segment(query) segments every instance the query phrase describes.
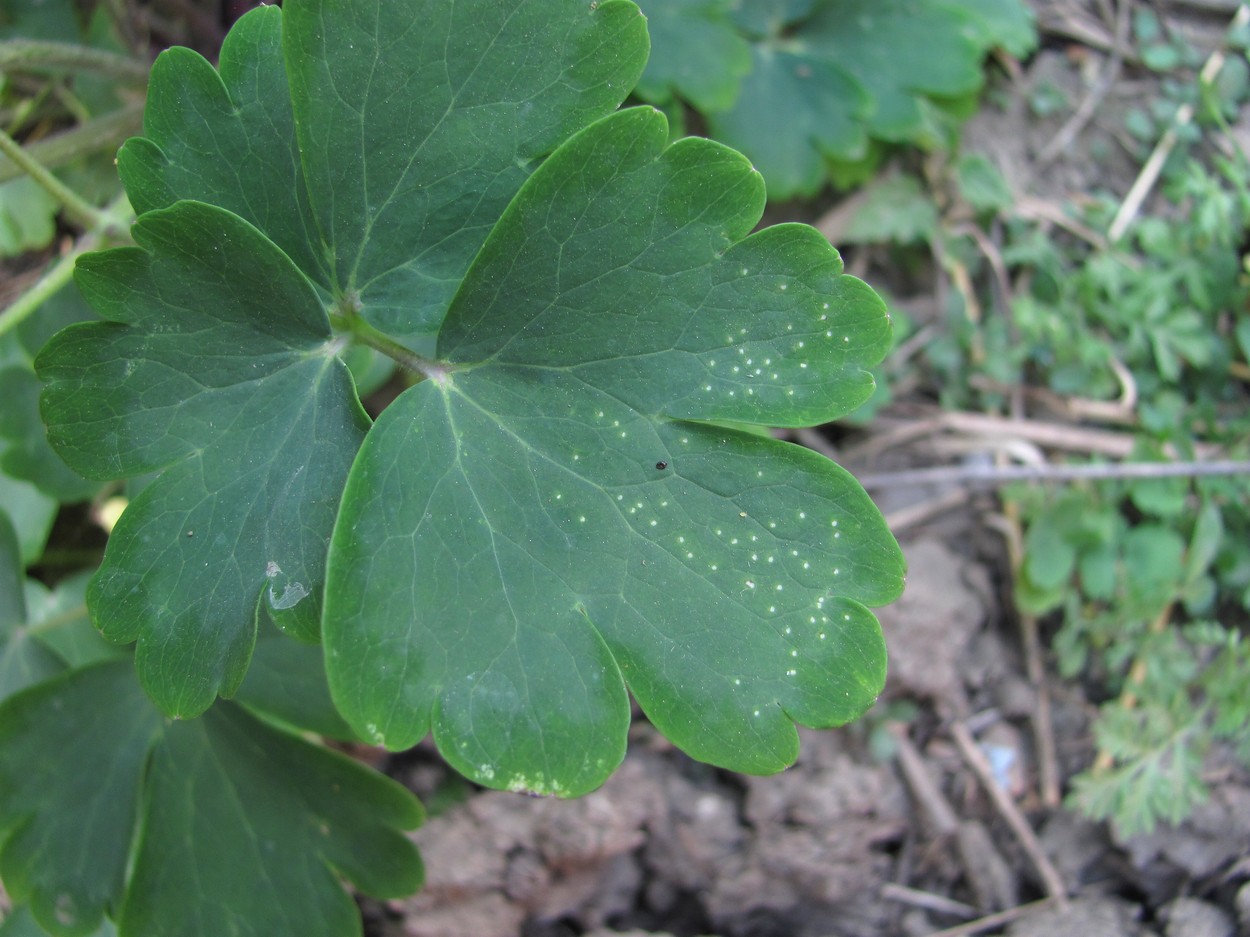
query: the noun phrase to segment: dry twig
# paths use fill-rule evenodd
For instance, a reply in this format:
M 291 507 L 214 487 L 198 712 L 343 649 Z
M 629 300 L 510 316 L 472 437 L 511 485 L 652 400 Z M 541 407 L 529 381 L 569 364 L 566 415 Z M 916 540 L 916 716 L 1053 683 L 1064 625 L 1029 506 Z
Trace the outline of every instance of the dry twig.
M 1169 155 L 1176 145 L 1180 130 L 1193 121 L 1195 107 L 1187 101 L 1179 107 L 1172 124 L 1160 140 L 1144 165 L 1116 215 L 1108 231 L 1108 240 L 1113 243 L 1119 240 L 1126 232 L 1139 212 L 1145 199 L 1153 188 Z M 1200 82 L 1205 86 L 1211 85 L 1224 66 L 1225 58 L 1224 49 L 1217 49 L 1208 58 L 1199 74 Z M 1241 28 L 1250 22 L 1250 5 L 1241 4 L 1229 27 L 1230 32 Z
M 1091 119 L 1119 77 L 1128 47 L 1132 0 L 1120 0 L 1115 19 L 1115 29 L 1112 41 L 1112 47 L 1105 66 L 1097 80 L 1078 108 L 1037 156 L 1032 167 L 1033 171 L 1041 170 L 1068 149 Z
M 1217 460 L 1189 462 L 1142 462 L 1070 465 L 1056 464 L 998 466 L 977 464 L 968 464 L 904 470 L 862 475 L 858 479 L 865 488 L 876 489 L 926 484 L 1001 485 L 1024 482 L 1173 478 L 1224 475 L 1250 475 L 1250 462 Z
M 1055 903 L 1054 899 L 1048 898 L 986 916 L 962 925 L 931 933 L 928 937 L 965 937 L 1003 926 L 1037 911 L 1049 907 Z
M 950 732 L 965 761 L 978 777 L 990 800 L 1016 836 L 1026 854 L 1036 870 L 1049 897 L 1055 900 L 1062 907 L 1067 905 L 1067 891 L 1060 875 L 1042 849 L 1032 829 L 1013 801 L 994 779 L 991 766 L 966 727 L 960 721 L 950 725 Z

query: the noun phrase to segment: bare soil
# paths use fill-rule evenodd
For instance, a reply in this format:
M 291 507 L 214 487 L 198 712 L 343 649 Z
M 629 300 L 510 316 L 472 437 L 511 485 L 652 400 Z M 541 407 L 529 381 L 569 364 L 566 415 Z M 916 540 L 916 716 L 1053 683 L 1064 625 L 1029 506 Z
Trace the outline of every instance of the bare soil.
M 1091 697 L 1100 690 L 1059 681 L 1043 654 L 1029 677 L 1028 640 L 1010 607 L 1007 554 L 993 495 L 913 488 L 880 492 L 881 507 L 897 525 L 911 568 L 905 597 L 879 614 L 892 652 L 889 684 L 880 704 L 860 723 L 839 731 L 804 731 L 802 755 L 794 768 L 771 778 L 738 777 L 691 761 L 638 718 L 625 764 L 602 789 L 577 801 L 553 801 L 468 789 L 425 746 L 395 759 L 389 769 L 437 810 L 416 836 L 428 866 L 428 885 L 411 900 L 364 906 L 371 933 L 384 937 L 621 937 L 715 935 L 722 937 L 875 937 L 947 934 L 1215 937 L 1250 936 L 1250 788 L 1246 774 L 1216 760 L 1210 765 L 1211 801 L 1184 825 L 1125 840 L 1062 806 L 1064 783 L 1092 760 Z M 1043 45 L 1026 63 L 1004 63 L 985 108 L 966 129 L 965 146 L 994 159 L 1020 197 L 1022 209 L 1042 212 L 1095 190 L 1125 194 L 1142 165 L 1124 144 L 1124 113 L 1158 93 L 1157 83 L 1116 50 L 1116 10 L 1128 0 L 1038 0 Z M 904 396 L 879 425 L 838 441 L 864 470 L 949 459 L 952 442 L 967 445 L 972 437 L 887 450 L 882 438 L 924 407 Z M 1237 3 L 1223 0 L 1149 4 L 1199 48 L 1215 49 Z M 1060 89 L 1069 106 L 1041 120 L 1027 103 L 1040 90 Z M 903 300 L 918 311 L 936 307 L 931 289 Z M 1061 132 L 1072 137 L 1048 162 L 1037 158 Z M 1089 99 L 1090 120 L 1074 126 L 1071 115 Z

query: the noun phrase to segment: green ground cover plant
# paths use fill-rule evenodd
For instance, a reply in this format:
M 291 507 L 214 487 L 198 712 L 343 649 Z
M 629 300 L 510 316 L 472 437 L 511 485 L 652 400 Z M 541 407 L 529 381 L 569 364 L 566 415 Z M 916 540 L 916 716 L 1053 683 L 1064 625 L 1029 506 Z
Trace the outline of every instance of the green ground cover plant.
M 1245 21 L 1228 32 L 1223 68 L 1204 79 L 1194 75 L 1204 59 L 1143 12 L 1133 32 L 1147 66 L 1171 75 L 1160 98 L 1128 114 L 1126 128 L 1144 165 L 1161 138 L 1175 144 L 1163 166 L 1158 191 L 1116 240 L 1099 233 L 1115 229 L 1124 201 L 1099 192 L 1067 210 L 1076 236 L 1016 215 L 1007 182 L 981 157 L 955 155 L 935 175 L 946 180 L 945 200 L 936 200 L 916 177 L 899 173 L 873 183 L 849 239 L 930 246 L 963 287 L 950 290 L 946 319 L 920 357 L 946 408 L 1001 412 L 1023 388 L 1132 435 L 1136 446 L 1126 462 L 1151 463 L 1245 460 L 1250 452 L 1250 416 L 1246 391 L 1250 367 L 1250 284 L 1243 247 L 1250 218 L 1250 162 L 1228 129 L 1248 93 Z M 1244 761 L 1250 660 L 1244 638 L 1250 599 L 1250 484 L 1242 477 L 1158 478 L 1010 488 L 1003 498 L 1024 523 L 1023 549 L 1013 596 L 1020 611 L 1052 625 L 1052 648 L 1061 677 L 1088 682 L 1098 702 L 1095 764 L 1072 781 L 1072 804 L 1129 835 L 1185 819 L 1205 797 L 1204 760 L 1216 748 Z M 992 255 L 985 230 L 1001 232 L 1001 247 Z
M 142 135 L 121 147 L 117 167 L 134 212 L 133 244 L 85 254 L 54 305 L 0 313 L 0 335 L 21 403 L 4 419 L 5 469 L 55 505 L 124 478 L 128 500 L 97 571 L 46 588 L 25 577 L 47 533 L 23 544 L 7 518 L 0 521 L 4 697 L 0 713 L 0 877 L 23 914 L 49 933 L 332 935 L 359 932 L 359 917 L 341 882 L 378 897 L 406 894 L 421 882 L 421 861 L 403 832 L 421 822 L 421 806 L 399 786 L 318 743 L 322 737 L 405 749 L 431 734 L 448 763 L 484 787 L 571 797 L 599 786 L 623 758 L 632 697 L 665 735 L 694 757 L 741 772 L 777 772 L 797 757 L 796 723 L 830 727 L 859 716 L 884 682 L 885 645 L 870 609 L 902 591 L 902 554 L 858 482 L 823 456 L 731 425 L 803 426 L 826 422 L 862 404 L 891 336 L 884 305 L 813 228 L 785 224 L 750 234 L 764 207 L 764 182 L 742 155 L 706 139 L 671 140 L 665 117 L 651 107 L 617 109 L 640 76 L 649 51 L 645 19 L 625 0 L 405 5 L 292 0 L 247 14 L 228 35 L 217 68 L 186 48 L 164 52 L 151 71 Z M 372 420 L 361 394 L 392 371 L 402 375 L 399 397 Z M 49 449 L 32 433 L 36 372 Z M 58 456 L 83 478 L 48 468 Z M 94 215 L 102 237 L 117 215 Z
M 888 146 L 902 144 L 933 149 L 950 143 L 961 118 L 974 110 L 987 54 L 999 46 L 1020 57 L 1036 42 L 1031 11 L 1023 1 L 946 0 L 922 3 L 905 0 L 656 0 L 640 4 L 651 22 L 654 49 L 635 93 L 681 120 L 683 102 L 701 114 L 712 136 L 744 152 L 767 179 L 769 197 L 778 200 L 814 194 L 832 179 L 844 185 L 871 178 Z

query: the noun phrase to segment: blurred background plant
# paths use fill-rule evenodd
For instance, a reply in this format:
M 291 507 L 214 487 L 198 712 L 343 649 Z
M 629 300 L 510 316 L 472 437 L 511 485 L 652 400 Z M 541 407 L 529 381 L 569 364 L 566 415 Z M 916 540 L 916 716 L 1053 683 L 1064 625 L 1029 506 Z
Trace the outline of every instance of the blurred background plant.
M 1250 172 L 1239 118 L 1250 88 L 1246 5 L 1240 5 L 1219 49 L 1202 51 L 1164 27 L 1151 9 L 1124 4 L 1114 62 L 1157 73 L 1162 94 L 1124 113 L 1116 140 L 1140 171 L 1124 197 L 1092 190 L 1057 203 L 1028 195 L 1029 180 L 1011 180 L 983 153 L 954 148 L 891 164 L 829 218 L 835 242 L 861 244 L 888 264 L 907 251 L 914 266 L 927 251 L 938 281 L 938 314 L 919 326 L 906 319 L 898 341 L 907 354 L 887 362 L 897 398 L 900 381 L 934 399 L 944 412 L 992 414 L 1004 436 L 1026 423 L 1028 445 L 1013 453 L 1034 462 L 1041 482 L 1002 489 L 1003 525 L 1015 543 L 1013 601 L 1029 632 L 1040 625 L 1061 677 L 1081 681 L 1099 707 L 1093 731 L 1098 756 L 1070 785 L 1071 803 L 1129 835 L 1185 819 L 1204 798 L 1211 755 L 1250 762 L 1250 649 L 1250 483 L 1244 475 L 1250 447 L 1250 271 L 1246 257 Z M 1055 136 L 1070 144 L 1101 103 L 1108 85 L 1095 83 L 1087 98 Z M 1097 464 L 1109 480 L 1061 484 L 1055 462 Z M 1044 84 L 1033 89 L 1026 102 L 1039 120 L 1053 115 L 1063 92 Z M 1227 475 L 1202 475 L 1216 458 L 1228 461 Z M 1041 446 L 1070 454 L 1048 463 Z M 1042 152 L 1036 170 L 1058 154 Z

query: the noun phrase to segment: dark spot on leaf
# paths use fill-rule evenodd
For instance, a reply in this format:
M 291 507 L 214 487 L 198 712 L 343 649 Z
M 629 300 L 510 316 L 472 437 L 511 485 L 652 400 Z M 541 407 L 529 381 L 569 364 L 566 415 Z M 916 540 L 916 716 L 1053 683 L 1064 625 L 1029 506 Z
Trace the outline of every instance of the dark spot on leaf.
M 668 461 L 658 461 L 655 466 L 657 470 L 665 470 L 668 466 Z

